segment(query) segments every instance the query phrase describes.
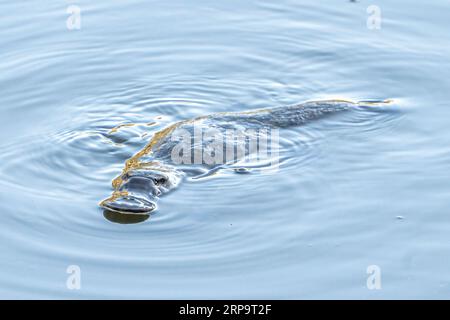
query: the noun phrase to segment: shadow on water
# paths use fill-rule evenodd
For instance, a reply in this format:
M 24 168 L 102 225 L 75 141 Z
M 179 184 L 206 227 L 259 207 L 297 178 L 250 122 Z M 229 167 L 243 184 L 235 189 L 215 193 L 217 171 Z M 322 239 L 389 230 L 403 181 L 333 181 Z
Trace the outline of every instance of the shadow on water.
M 112 222 L 122 224 L 134 224 L 143 222 L 147 220 L 150 216 L 151 215 L 145 214 L 124 214 L 107 210 L 103 210 L 103 214 L 106 219 Z

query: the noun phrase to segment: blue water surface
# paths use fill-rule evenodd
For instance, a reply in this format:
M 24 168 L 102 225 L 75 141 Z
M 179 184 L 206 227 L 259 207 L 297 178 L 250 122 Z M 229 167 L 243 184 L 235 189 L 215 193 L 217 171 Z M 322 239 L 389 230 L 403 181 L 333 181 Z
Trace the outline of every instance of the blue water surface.
M 2 1 L 0 25 L 0 215 L 0 298 L 283 298 L 288 299 L 331 298 L 450 298 L 450 26 L 448 1 L 348 1 L 344 0 L 308 1 L 235 1 L 107 1 L 68 0 L 62 1 Z M 111 180 L 121 171 L 125 161 L 145 145 L 153 133 L 173 122 L 221 111 L 237 111 L 293 104 L 309 100 L 338 98 L 359 101 L 393 99 L 387 110 L 354 111 L 280 133 L 291 144 L 277 172 L 241 175 L 223 171 L 210 179 L 187 183 L 159 201 L 158 211 L 143 223 L 122 225 L 106 220 L 97 203 L 111 193 Z M 67 267 L 74 265 L 81 269 L 81 287 L 75 290 L 67 286 Z M 379 269 L 381 277 L 380 288 L 367 287 L 370 265 Z M 108 135 L 115 126 L 129 123 L 137 124 Z M 374 4 L 381 15 L 378 26 L 373 24 Z M 79 22 L 73 6 L 80 10 Z

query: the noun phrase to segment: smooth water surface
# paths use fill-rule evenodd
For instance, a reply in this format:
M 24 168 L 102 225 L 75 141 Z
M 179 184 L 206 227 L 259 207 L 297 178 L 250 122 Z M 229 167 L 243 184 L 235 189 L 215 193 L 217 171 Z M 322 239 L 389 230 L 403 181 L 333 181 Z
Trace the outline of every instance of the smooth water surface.
M 1 2 L 0 37 L 0 174 L 0 298 L 400 298 L 450 298 L 450 26 L 448 1 L 276 1 L 123 1 L 55 1 Z M 122 170 L 125 160 L 144 147 L 153 133 L 174 122 L 220 111 L 240 111 L 330 98 L 394 100 L 388 109 L 357 110 L 280 132 L 280 137 L 288 142 L 278 172 L 239 175 L 225 170 L 208 179 L 186 183 L 160 200 L 158 211 L 140 224 L 117 224 L 106 219 L 97 203 L 111 193 L 111 181 Z M 77 265 L 81 271 L 81 289 L 72 291 L 66 285 L 68 266 Z M 367 267 L 374 265 L 381 269 L 381 290 L 367 289 Z M 81 29 L 68 29 L 66 9 L 73 4 L 81 8 Z M 381 29 L 369 29 L 367 6 L 376 5 L 381 9 Z

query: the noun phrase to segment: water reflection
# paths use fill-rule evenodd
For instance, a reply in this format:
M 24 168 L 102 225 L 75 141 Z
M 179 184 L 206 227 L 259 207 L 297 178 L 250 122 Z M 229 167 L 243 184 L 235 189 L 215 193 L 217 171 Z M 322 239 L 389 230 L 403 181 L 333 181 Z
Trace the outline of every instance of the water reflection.
M 106 219 L 112 222 L 122 224 L 131 224 L 140 223 L 145 221 L 150 218 L 150 214 L 124 214 L 107 210 L 103 210 L 103 214 Z

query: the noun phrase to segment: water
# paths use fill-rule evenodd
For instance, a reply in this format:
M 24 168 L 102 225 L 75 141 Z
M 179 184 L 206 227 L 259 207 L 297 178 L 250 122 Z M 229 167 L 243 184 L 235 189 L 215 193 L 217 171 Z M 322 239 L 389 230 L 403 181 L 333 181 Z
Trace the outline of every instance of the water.
M 8 298 L 450 298 L 450 220 L 448 213 L 450 194 L 450 119 L 449 2 L 369 1 L 279 1 L 273 4 L 266 1 L 130 1 L 121 4 L 108 1 L 2 2 L 0 26 L 0 98 L 1 152 L 0 210 L 2 214 L 0 230 L 0 297 Z M 277 173 L 241 174 L 222 172 L 209 179 L 186 183 L 160 201 L 158 211 L 143 223 L 122 225 L 107 220 L 96 204 L 111 193 L 111 180 L 122 170 L 124 161 L 142 148 L 154 132 L 173 122 L 219 111 L 237 111 L 292 104 L 311 99 L 394 99 L 389 109 L 352 112 L 280 132 L 280 136 L 291 143 Z M 81 30 L 68 30 L 66 8 L 73 3 L 81 9 Z M 379 5 L 382 17 L 380 30 L 367 29 L 368 5 Z M 367 289 L 367 267 L 375 264 L 381 271 L 381 290 Z M 70 264 L 81 268 L 81 290 L 69 290 L 66 284 Z M 111 133 L 116 126 L 131 123 L 135 126 L 123 126 Z

